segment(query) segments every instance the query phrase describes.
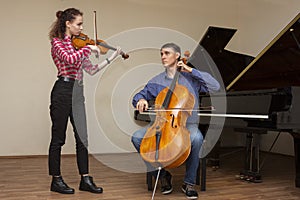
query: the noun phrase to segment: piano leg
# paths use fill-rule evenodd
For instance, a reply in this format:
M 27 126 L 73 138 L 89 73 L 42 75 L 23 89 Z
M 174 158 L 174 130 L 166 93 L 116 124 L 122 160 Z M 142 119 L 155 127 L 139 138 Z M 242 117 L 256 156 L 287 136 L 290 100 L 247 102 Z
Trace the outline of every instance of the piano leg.
M 240 176 L 237 176 L 238 179 L 245 180 L 251 182 L 258 183 L 262 182 L 262 180 L 260 172 L 260 160 L 259 156 L 260 148 L 260 142 L 261 134 L 265 134 L 266 132 L 261 130 L 248 128 L 236 128 L 235 131 L 247 133 L 246 141 L 245 154 L 245 161 L 244 170 L 240 172 Z
M 255 135 L 251 132 L 248 132 L 247 135 L 246 143 L 245 162 L 244 170 L 241 172 L 240 173 L 240 179 L 248 181 L 257 183 L 262 182 L 261 176 L 260 173 L 259 152 L 260 150 L 259 145 L 260 139 L 260 135 Z
M 294 144 L 295 160 L 295 175 L 296 173 L 295 180 L 295 185 L 296 187 L 300 187 L 300 138 L 299 133 L 297 134 L 293 133 L 295 134 L 292 134 L 294 139 Z

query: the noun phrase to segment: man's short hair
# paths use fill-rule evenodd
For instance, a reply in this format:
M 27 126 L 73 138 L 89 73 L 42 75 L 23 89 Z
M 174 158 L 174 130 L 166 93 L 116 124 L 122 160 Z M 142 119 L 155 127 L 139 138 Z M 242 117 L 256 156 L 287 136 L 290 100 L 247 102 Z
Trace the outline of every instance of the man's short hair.
M 178 52 L 181 56 L 181 50 L 179 46 L 174 43 L 168 43 L 164 44 L 161 48 L 161 50 L 164 48 L 171 48 L 176 52 Z

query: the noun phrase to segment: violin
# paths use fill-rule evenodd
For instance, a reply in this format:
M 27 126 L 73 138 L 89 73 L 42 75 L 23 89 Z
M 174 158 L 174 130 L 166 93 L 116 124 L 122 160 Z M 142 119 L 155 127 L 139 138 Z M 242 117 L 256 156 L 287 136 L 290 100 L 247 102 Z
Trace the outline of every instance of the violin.
M 177 83 L 180 69 L 177 69 L 171 85 L 163 89 L 158 95 L 155 100 L 156 118 L 152 126 L 148 128 L 140 146 L 140 153 L 143 159 L 156 167 L 172 168 L 180 166 L 188 157 L 191 150 L 190 133 L 186 126 L 187 119 L 191 114 L 195 104 L 195 99 L 192 93 L 184 86 Z
M 72 44 L 74 47 L 74 48 L 78 50 L 79 49 L 87 45 L 97 45 L 99 47 L 101 55 L 102 54 L 106 54 L 109 49 L 112 50 L 116 51 L 117 49 L 109 45 L 103 40 L 97 39 L 96 42 L 97 40 L 96 44 L 95 44 L 95 40 L 90 39 L 88 36 L 82 33 L 78 34 L 80 35 L 74 36 L 72 38 Z M 126 59 L 130 56 L 122 51 L 120 52 L 123 59 Z

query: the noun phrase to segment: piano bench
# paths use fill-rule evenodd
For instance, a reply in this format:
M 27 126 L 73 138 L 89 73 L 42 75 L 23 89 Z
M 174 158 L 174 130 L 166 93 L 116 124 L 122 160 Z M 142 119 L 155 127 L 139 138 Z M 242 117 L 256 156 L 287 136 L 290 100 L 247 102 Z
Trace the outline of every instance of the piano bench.
M 197 172 L 196 183 L 196 185 L 200 185 L 200 190 L 202 191 L 206 191 L 206 158 L 201 158 L 199 164 Z M 148 187 L 148 191 L 152 191 L 153 189 L 153 185 L 152 180 L 153 178 L 150 172 L 147 172 L 146 175 L 146 183 Z M 200 175 L 201 173 L 201 177 Z

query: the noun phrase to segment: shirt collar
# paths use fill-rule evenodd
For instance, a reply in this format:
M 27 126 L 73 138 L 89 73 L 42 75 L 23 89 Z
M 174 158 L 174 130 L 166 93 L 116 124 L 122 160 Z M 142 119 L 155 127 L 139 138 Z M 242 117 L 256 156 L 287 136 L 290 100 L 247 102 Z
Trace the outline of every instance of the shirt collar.
M 67 41 L 71 41 L 71 37 L 65 34 L 64 36 L 64 40 Z
M 164 74 L 165 79 L 169 80 L 173 80 L 173 78 L 168 77 L 167 70 L 166 71 L 165 69 Z M 178 79 L 181 75 L 181 74 L 179 71 L 179 76 Z

